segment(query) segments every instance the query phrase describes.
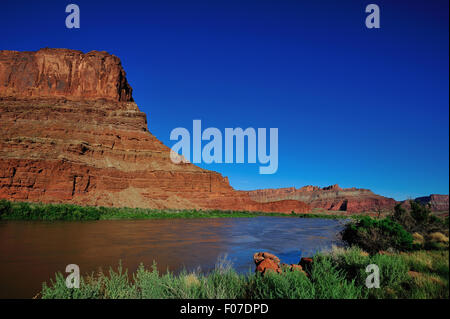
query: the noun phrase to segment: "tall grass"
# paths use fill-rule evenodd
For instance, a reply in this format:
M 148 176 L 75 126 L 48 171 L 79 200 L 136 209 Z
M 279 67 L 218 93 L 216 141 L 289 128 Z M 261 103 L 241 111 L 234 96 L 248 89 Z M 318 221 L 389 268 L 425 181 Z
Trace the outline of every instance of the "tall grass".
M 320 253 L 315 256 L 313 266 L 307 275 L 301 272 L 291 272 L 286 269 L 280 274 L 269 272 L 263 276 L 252 273 L 238 275 L 228 263 L 219 263 L 211 273 L 188 272 L 184 271 L 176 275 L 170 272 L 161 274 L 154 263 L 150 268 L 146 268 L 141 264 L 135 273 L 130 276 L 119 264 L 117 270 L 110 270 L 107 274 L 100 272 L 82 277 L 79 289 L 70 289 L 65 287 L 65 278 L 59 272 L 49 284 L 44 284 L 41 293 L 41 298 L 84 298 L 117 299 L 141 298 L 146 299 L 243 299 L 268 299 L 272 298 L 295 299 L 350 299 L 373 298 L 448 298 L 448 256 L 448 251 L 432 252 L 419 252 L 384 255 L 377 254 L 371 256 L 358 248 L 336 249 L 328 253 Z M 365 269 L 368 264 L 376 264 L 380 270 L 380 288 L 368 289 L 365 285 L 366 274 Z
M 426 299 L 449 298 L 449 250 L 431 251 L 420 251 L 369 255 L 358 247 L 353 247 L 349 249 L 334 248 L 331 253 L 326 254 L 336 263 L 338 269 L 344 270 L 349 279 L 354 279 L 357 286 L 363 285 L 368 274 L 365 271 L 365 267 L 370 264 L 374 264 L 378 266 L 380 271 L 380 289 L 367 289 L 364 295 L 368 298 L 397 298 Z

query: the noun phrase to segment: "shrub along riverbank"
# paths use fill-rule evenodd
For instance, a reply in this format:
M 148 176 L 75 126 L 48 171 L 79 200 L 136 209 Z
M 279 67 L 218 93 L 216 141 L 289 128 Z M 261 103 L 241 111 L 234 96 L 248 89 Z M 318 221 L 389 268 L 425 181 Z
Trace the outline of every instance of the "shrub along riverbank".
M 375 253 L 381 250 L 406 251 L 421 249 L 440 249 L 444 248 L 448 249 L 449 223 L 448 215 L 444 220 L 433 215 L 429 207 L 415 202 L 411 201 L 411 210 L 407 211 L 399 204 L 396 206 L 392 215 L 382 219 L 374 219 L 366 216 L 361 218 L 354 222 L 348 223 L 342 234 L 342 238 L 350 245 L 355 245 L 370 253 Z
M 195 298 L 259 299 L 264 298 L 292 298 L 331 299 L 340 298 L 349 299 L 372 298 L 449 298 L 448 278 L 449 274 L 449 257 L 448 250 L 436 251 L 420 251 L 392 254 L 378 254 L 370 255 L 358 248 L 354 247 L 349 249 L 334 249 L 330 252 L 317 254 L 314 258 L 314 262 L 306 276 L 303 272 L 286 270 L 281 273 L 268 272 L 263 276 L 258 273 L 243 275 L 238 274 L 229 266 L 222 264 L 209 274 L 183 272 L 177 275 L 170 273 L 160 274 L 155 265 L 147 270 L 142 264 L 135 273 L 130 276 L 119 266 L 117 270 L 110 270 L 107 274 L 100 272 L 82 277 L 79 290 L 66 288 L 65 279 L 60 272 L 48 285 L 44 284 L 41 293 L 36 297 L 47 298 L 93 298 L 97 299 L 138 298 L 178 298 L 182 299 Z M 365 269 L 368 264 L 377 264 L 380 270 L 380 288 L 366 289 L 365 282 L 367 275 Z
M 119 267 L 116 271 L 86 275 L 81 278 L 81 285 L 79 289 L 66 289 L 65 280 L 62 274 L 57 274 L 56 279 L 45 285 L 38 296 L 44 298 L 251 298 L 428 298 L 449 298 L 449 259 L 448 242 L 449 230 L 448 217 L 444 220 L 434 216 L 427 206 L 411 203 L 411 211 L 406 211 L 399 204 L 392 214 L 384 218 L 373 218 L 366 216 L 352 216 L 342 234 L 349 248 L 320 253 L 314 256 L 312 267 L 304 272 L 285 270 L 280 274 L 268 272 L 263 275 L 257 273 L 244 275 L 238 274 L 229 266 L 220 265 L 209 274 L 183 272 L 177 275 L 170 273 L 160 274 L 155 266 L 149 269 L 142 266 L 133 274 L 129 275 Z M 0 220 L 39 220 L 50 221 L 63 220 L 72 221 L 95 220 L 173 218 L 209 218 L 275 216 L 326 218 L 350 218 L 348 215 L 299 214 L 277 214 L 225 211 L 177 210 L 161 210 L 122 208 L 88 207 L 63 204 L 37 204 L 3 201 L 0 204 Z M 380 288 L 369 289 L 365 286 L 366 268 L 370 264 L 376 264 L 380 270 Z
M 136 208 L 128 208 L 98 207 L 82 206 L 67 204 L 49 204 L 18 202 L 12 202 L 4 200 L 0 200 L 0 220 L 36 220 L 55 221 L 59 220 L 72 221 L 111 220 L 124 219 L 158 219 L 181 218 L 239 218 L 263 216 L 273 216 L 311 218 L 329 218 L 333 219 L 346 218 L 350 217 L 346 215 L 326 214 L 295 214 L 271 213 L 240 211 L 200 210 L 173 210 L 167 209 L 163 210 Z

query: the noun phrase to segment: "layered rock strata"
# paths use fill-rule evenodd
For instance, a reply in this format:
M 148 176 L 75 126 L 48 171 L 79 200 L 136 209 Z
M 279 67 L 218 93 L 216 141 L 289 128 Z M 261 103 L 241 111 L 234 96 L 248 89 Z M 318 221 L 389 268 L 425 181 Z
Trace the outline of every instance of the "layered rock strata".
M 42 49 L 34 52 L 0 51 L 0 199 L 50 203 L 71 203 L 83 205 L 154 208 L 245 210 L 269 212 L 310 212 L 309 205 L 297 200 L 287 200 L 263 203 L 252 200 L 248 193 L 236 191 L 230 186 L 227 178 L 216 172 L 205 170 L 189 163 L 175 164 L 170 160 L 170 150 L 148 131 L 146 116 L 133 101 L 131 86 L 127 82 L 126 75 L 118 58 L 105 52 L 93 51 L 85 54 L 79 51 L 64 49 Z
M 344 211 L 350 213 L 375 212 L 381 210 L 381 211 L 392 210 L 396 203 L 394 199 L 385 197 L 378 195 L 367 189 L 347 188 L 342 188 L 337 185 L 333 185 L 327 187 L 307 186 L 299 188 L 262 189 L 249 192 L 250 197 L 254 200 L 262 203 L 267 202 L 272 202 L 282 200 L 297 200 L 302 201 L 308 204 L 313 208 L 332 211 Z

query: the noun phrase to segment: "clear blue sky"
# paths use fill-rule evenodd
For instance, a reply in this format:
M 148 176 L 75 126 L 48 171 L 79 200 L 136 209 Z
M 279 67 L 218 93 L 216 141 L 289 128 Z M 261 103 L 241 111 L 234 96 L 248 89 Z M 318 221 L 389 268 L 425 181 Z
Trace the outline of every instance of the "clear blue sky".
M 279 169 L 275 175 L 258 175 L 258 164 L 230 164 L 200 165 L 229 177 L 233 188 L 245 189 L 338 184 L 344 187 L 370 188 L 377 193 L 399 199 L 436 193 L 448 194 L 449 180 L 449 15 L 448 0 L 344 1 L 244 1 L 222 0 L 206 1 L 79 1 L 2 1 L 0 13 L 0 49 L 19 50 L 36 50 L 43 47 L 62 47 L 86 51 L 105 50 L 120 57 L 140 109 L 148 115 L 149 130 L 167 145 L 173 145 L 168 136 L 174 127 L 192 127 L 192 119 L 201 119 L 204 127 L 279 127 Z M 65 6 L 70 3 L 79 4 L 81 11 L 81 29 L 65 29 Z M 381 29 L 365 29 L 365 5 L 375 3 L 381 7 Z

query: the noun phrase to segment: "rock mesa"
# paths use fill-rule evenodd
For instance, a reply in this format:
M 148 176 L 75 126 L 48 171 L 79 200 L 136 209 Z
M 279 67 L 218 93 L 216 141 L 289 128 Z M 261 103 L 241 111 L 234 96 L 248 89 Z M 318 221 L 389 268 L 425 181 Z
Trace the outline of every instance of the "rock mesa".
M 2 124 L 0 131 L 0 199 L 50 203 L 70 203 L 83 205 L 152 208 L 244 210 L 270 212 L 303 213 L 311 211 L 309 205 L 299 200 L 291 199 L 273 202 L 261 202 L 251 199 L 248 193 L 234 190 L 230 185 L 227 178 L 216 172 L 202 169 L 190 163 L 174 164 L 170 159 L 170 150 L 147 130 L 147 119 L 133 100 L 131 87 L 128 83 L 119 58 L 104 52 L 93 51 L 85 54 L 79 51 L 64 49 L 42 49 L 34 52 L 0 51 L 0 119 Z
M 254 200 L 262 203 L 267 202 L 275 202 L 279 200 L 297 200 L 302 201 L 308 204 L 313 208 L 331 211 L 344 211 L 350 213 L 375 212 L 379 210 L 385 211 L 393 209 L 396 204 L 394 199 L 385 197 L 378 195 L 367 189 L 349 188 L 342 188 L 337 185 L 330 186 L 321 188 L 317 186 L 307 186 L 299 188 L 262 189 L 249 192 L 250 197 Z

